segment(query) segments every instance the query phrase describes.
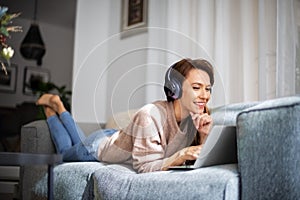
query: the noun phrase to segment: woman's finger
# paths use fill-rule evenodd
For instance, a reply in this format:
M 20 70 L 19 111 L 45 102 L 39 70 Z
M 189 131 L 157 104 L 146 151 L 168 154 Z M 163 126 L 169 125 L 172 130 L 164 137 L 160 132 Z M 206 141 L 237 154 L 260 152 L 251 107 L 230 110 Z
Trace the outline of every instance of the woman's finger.
M 205 125 L 210 123 L 211 122 L 211 118 L 207 113 L 203 114 L 199 115 L 201 114 L 197 114 L 191 113 L 191 116 L 193 121 L 196 128 L 199 129 L 199 128 L 204 126 Z

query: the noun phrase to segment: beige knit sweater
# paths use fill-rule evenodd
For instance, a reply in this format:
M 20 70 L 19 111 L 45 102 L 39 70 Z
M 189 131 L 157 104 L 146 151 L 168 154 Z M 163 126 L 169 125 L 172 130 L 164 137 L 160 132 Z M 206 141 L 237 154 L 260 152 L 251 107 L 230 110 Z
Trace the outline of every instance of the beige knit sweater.
M 157 171 L 161 170 L 163 165 L 167 158 L 171 156 L 175 153 L 191 144 L 197 131 L 196 130 L 192 122 L 190 117 L 182 121 L 178 127 L 175 117 L 173 102 L 161 101 L 157 101 L 151 104 L 148 104 L 141 108 L 134 116 L 130 124 L 124 129 L 119 131 L 112 136 L 107 138 L 99 144 L 98 157 L 100 161 L 111 163 L 132 163 L 134 169 L 140 173 L 146 172 Z

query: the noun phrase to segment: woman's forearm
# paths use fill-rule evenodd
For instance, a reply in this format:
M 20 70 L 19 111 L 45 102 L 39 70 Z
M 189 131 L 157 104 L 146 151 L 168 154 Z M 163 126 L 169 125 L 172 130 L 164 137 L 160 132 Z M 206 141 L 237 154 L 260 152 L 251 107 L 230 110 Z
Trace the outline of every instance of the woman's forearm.
M 183 164 L 186 160 L 196 160 L 199 155 L 202 148 L 202 145 L 197 145 L 199 146 L 193 146 L 187 147 L 177 152 L 170 157 L 166 159 L 162 167 L 162 170 L 166 170 L 171 166 L 179 166 Z
M 172 166 L 178 166 L 182 165 L 185 161 L 185 160 L 181 154 L 182 154 L 182 150 L 180 151 L 179 151 L 172 155 L 171 157 L 167 158 L 163 164 L 162 169 L 163 171 L 168 170 L 169 167 Z

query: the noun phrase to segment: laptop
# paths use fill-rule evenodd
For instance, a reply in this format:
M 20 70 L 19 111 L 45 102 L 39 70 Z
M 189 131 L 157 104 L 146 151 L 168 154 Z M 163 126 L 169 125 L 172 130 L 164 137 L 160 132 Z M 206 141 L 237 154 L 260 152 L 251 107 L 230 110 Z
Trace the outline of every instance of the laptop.
M 236 126 L 231 126 L 215 125 L 212 129 L 208 136 L 206 141 L 197 159 L 193 165 L 171 166 L 170 165 L 169 170 L 178 169 L 182 170 L 187 169 L 194 169 L 216 165 L 226 164 L 233 163 L 237 163 L 237 155 L 236 132 Z

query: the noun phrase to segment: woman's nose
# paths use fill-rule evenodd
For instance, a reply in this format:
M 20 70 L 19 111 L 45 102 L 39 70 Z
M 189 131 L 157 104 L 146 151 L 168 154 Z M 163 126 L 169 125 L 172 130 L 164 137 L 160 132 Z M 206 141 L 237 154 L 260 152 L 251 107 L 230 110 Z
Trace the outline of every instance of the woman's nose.
M 198 97 L 201 98 L 205 99 L 209 98 L 209 94 L 210 95 L 208 91 L 204 88 L 200 90 L 199 93 Z

